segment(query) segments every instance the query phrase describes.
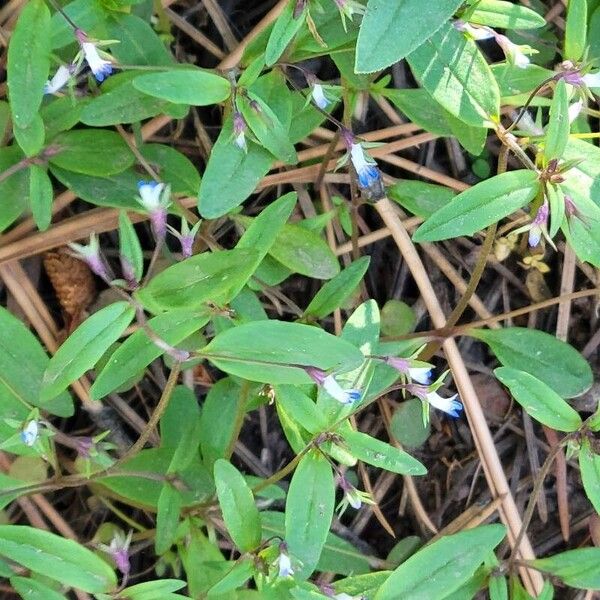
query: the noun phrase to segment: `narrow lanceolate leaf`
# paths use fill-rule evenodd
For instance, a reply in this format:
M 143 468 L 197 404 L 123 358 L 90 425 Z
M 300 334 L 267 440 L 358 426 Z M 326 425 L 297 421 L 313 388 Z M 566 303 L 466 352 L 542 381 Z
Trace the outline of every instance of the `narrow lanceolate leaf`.
M 257 382 L 292 384 L 313 382 L 301 366 L 313 366 L 323 370 L 358 367 L 363 359 L 362 353 L 353 345 L 316 327 L 300 324 L 273 320 L 251 322 L 224 331 L 216 336 L 201 352 L 204 356 L 223 371 Z
M 294 15 L 296 4 L 296 0 L 289 0 L 285 9 L 275 23 L 268 40 L 265 52 L 265 64 L 270 67 L 276 62 L 283 53 L 305 21 L 306 10 L 295 19 Z
M 574 62 L 575 63 L 579 62 L 582 57 L 586 47 L 586 42 L 588 11 L 588 4 L 587 0 L 569 0 L 565 37 L 564 58 Z
M 448 111 L 465 123 L 475 126 L 486 126 L 499 120 L 499 110 L 500 96 L 497 83 L 485 59 L 473 41 L 458 31 L 451 25 L 447 23 L 424 43 L 407 57 L 409 63 L 416 77 L 427 91 Z
M 287 497 L 285 516 L 285 537 L 291 557 L 300 563 L 295 575 L 299 578 L 306 579 L 311 575 L 317 565 L 330 528 L 335 502 L 334 483 L 331 467 L 326 459 L 318 452 L 309 452 L 300 462 L 292 478 Z
M 350 296 L 354 291 L 362 279 L 369 265 L 370 257 L 364 256 L 355 261 L 345 269 L 339 273 L 322 287 L 313 298 L 305 311 L 305 315 L 320 319 L 325 317 L 343 304 Z
M 113 570 L 104 560 L 76 542 L 52 533 L 26 526 L 14 525 L 0 525 L 0 555 L 39 574 L 69 586 L 94 594 L 111 592 L 116 586 L 117 581 Z
M 50 223 L 52 214 L 53 190 L 52 183 L 45 169 L 38 165 L 32 165 L 29 167 L 30 195 L 31 208 L 34 220 L 39 230 L 43 230 L 47 229 Z
M 215 483 L 220 506 L 226 526 L 236 546 L 243 552 L 251 551 L 259 545 L 261 540 L 261 530 L 260 517 L 251 491 L 241 473 L 227 460 L 220 459 L 215 462 L 214 469 Z
M 102 309 L 84 321 L 67 339 L 51 359 L 44 375 L 41 397 L 45 399 L 53 398 L 63 391 L 67 386 L 93 367 L 106 351 L 119 337 L 133 319 L 135 312 L 134 308 L 126 302 L 116 302 Z
M 484 181 L 461 193 L 436 212 L 419 227 L 412 238 L 415 242 L 436 241 L 472 234 L 505 217 L 527 204 L 537 195 L 540 185 L 536 173 L 528 170 L 519 170 L 501 174 Z
M 213 148 L 203 175 L 199 191 L 198 210 L 203 217 L 213 219 L 221 216 L 238 206 L 253 192 L 261 179 L 268 171 L 274 159 L 273 155 L 266 149 L 250 140 L 247 141 L 247 153 L 234 143 L 231 117 L 225 123 Z
M 186 68 L 167 71 L 162 73 L 154 73 L 137 76 L 133 81 L 134 87 L 145 94 L 177 104 L 200 106 L 214 104 L 226 100 L 231 92 L 231 86 L 228 80 L 213 73 L 199 69 Z
M 246 282 L 256 268 L 255 260 L 256 253 L 245 248 L 214 252 L 206 252 L 191 257 L 166 269 L 153 278 L 148 285 L 136 292 L 138 299 L 152 312 L 183 308 L 191 310 L 202 308 L 208 301 L 218 304 L 223 304 L 232 300 L 239 290 L 240 282 Z
M 473 7 L 467 10 L 461 18 L 470 23 L 484 25 L 494 28 L 513 29 L 529 29 L 543 27 L 546 23 L 544 17 L 530 8 L 504 0 L 479 0 Z
M 572 408 L 554 391 L 542 381 L 530 374 L 517 369 L 506 367 L 495 368 L 494 374 L 510 391 L 514 398 L 532 418 L 547 426 L 560 431 L 570 432 L 579 429 L 582 424 L 581 416 Z
M 550 118 L 545 138 L 545 145 L 544 154 L 546 161 L 561 158 L 568 142 L 570 129 L 568 110 L 569 106 L 569 97 L 565 81 L 561 78 L 556 85 L 550 109 Z
M 579 463 L 582 480 L 586 495 L 594 507 L 597 513 L 600 514 L 600 456 L 594 453 L 586 439 L 581 447 L 579 455 Z
M 420 462 L 407 453 L 382 441 L 357 431 L 348 431 L 343 433 L 344 439 L 348 447 L 349 452 L 358 459 L 364 462 L 395 473 L 407 475 L 422 475 L 426 474 L 427 470 Z
M 374 600 L 441 600 L 457 589 L 471 577 L 479 565 L 483 563 L 485 555 L 498 545 L 505 535 L 505 528 L 500 525 L 485 525 L 453 535 L 444 537 L 414 554 L 397 568 L 375 594 Z
M 154 360 L 163 354 L 164 350 L 157 345 L 148 336 L 144 329 L 138 329 L 121 344 L 112 355 L 90 389 L 90 394 L 93 399 L 98 400 L 120 387 L 145 368 Z M 207 323 L 211 313 L 207 310 L 201 311 L 175 310 L 156 316 L 148 321 L 148 326 L 156 336 L 171 346 L 175 346 L 200 329 Z
M 600 570 L 598 566 L 600 563 L 600 548 L 581 548 L 579 549 L 566 551 L 551 557 L 531 561 L 531 564 L 537 569 L 550 573 L 555 576 L 560 578 L 566 585 L 581 589 L 585 589 L 600 590 Z
M 425 3 L 420 0 L 369 0 L 366 12 L 361 25 L 357 42 L 356 61 L 356 73 L 368 73 L 383 69 L 402 59 L 418 47 L 447 21 L 462 4 L 462 0 L 438 0 L 434 3 Z
M 126 212 L 122 210 L 119 214 L 119 241 L 121 260 L 125 260 L 130 267 L 137 283 L 141 280 L 143 273 L 143 254 L 140 242 L 133 225 Z
M 50 587 L 34 579 L 30 578 L 14 576 L 10 578 L 10 583 L 15 590 L 19 593 L 22 598 L 26 598 L 29 600 L 67 600 L 66 596 L 56 591 Z
M 44 0 L 31 0 L 25 4 L 11 37 L 8 50 L 7 78 L 12 116 L 17 127 L 25 128 L 32 122 L 41 104 L 44 93 L 44 85 L 48 78 L 50 63 L 50 13 Z

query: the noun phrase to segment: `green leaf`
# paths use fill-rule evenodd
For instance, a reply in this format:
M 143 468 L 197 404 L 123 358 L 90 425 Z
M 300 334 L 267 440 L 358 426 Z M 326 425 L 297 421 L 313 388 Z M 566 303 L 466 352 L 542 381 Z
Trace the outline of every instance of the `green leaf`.
M 56 415 L 64 417 L 73 416 L 73 403 L 68 394 L 63 394 L 54 400 L 47 402 L 40 399 L 40 393 L 44 372 L 49 363 L 49 359 L 37 339 L 25 325 L 4 308 L 0 308 L 0 397 L 2 397 L 0 419 L 9 418 L 20 420 L 25 419 L 30 411 L 32 406 L 36 406 Z
M 42 400 L 50 400 L 66 389 L 68 385 L 80 377 L 88 370 L 92 368 L 111 345 L 115 342 L 130 323 L 134 316 L 136 310 L 126 302 L 116 302 L 98 311 L 83 322 L 65 341 L 51 359 L 44 374 L 41 396 Z
M 37 580 L 30 578 L 14 576 L 10 578 L 10 583 L 12 586 L 21 597 L 30 600 L 67 600 L 66 596 L 58 592 Z
M 125 142 L 117 132 L 105 130 L 79 129 L 65 132 L 54 138 L 53 143 L 60 151 L 48 158 L 50 163 L 64 169 L 82 174 L 102 177 L 122 172 L 134 163 L 135 157 Z
M 397 568 L 376 593 L 373 600 L 441 600 L 457 589 L 471 577 L 479 565 L 483 562 L 485 554 L 498 545 L 505 535 L 505 528 L 500 525 L 487 525 L 442 538 L 414 554 Z
M 405 475 L 423 475 L 427 473 L 427 469 L 417 460 L 407 453 L 384 442 L 370 436 L 357 431 L 350 430 L 343 431 L 342 435 L 346 443 L 351 454 L 355 456 L 359 460 L 386 470 L 392 472 Z
M 494 374 L 504 385 L 508 387 L 513 397 L 531 417 L 543 424 L 556 430 L 568 432 L 575 431 L 581 427 L 582 421 L 577 412 L 572 408 L 550 387 L 529 373 L 509 367 L 501 367 L 494 370 Z
M 155 541 L 155 553 L 160 556 L 166 553 L 175 541 L 180 514 L 183 503 L 182 495 L 172 484 L 166 483 L 162 488 L 158 501 L 157 510 Z
M 549 334 L 538 330 L 514 327 L 495 330 L 470 330 L 468 334 L 488 344 L 502 365 L 527 372 L 542 381 L 563 398 L 570 398 L 581 394 L 591 387 L 593 379 L 591 368 L 585 359 L 573 347 Z
M 530 561 L 535 568 L 550 573 L 555 576 L 560 578 L 566 585 L 580 589 L 585 589 L 600 590 L 600 569 L 597 568 L 600 563 L 600 548 L 581 548 L 579 549 L 566 551 L 551 557 Z
M 400 403 L 393 416 L 390 426 L 391 433 L 403 446 L 410 448 L 416 448 L 422 445 L 429 438 L 430 432 L 430 423 L 423 424 L 423 415 L 422 402 L 415 398 Z
M 143 156 L 158 173 L 162 181 L 170 184 L 172 193 L 193 195 L 194 196 L 198 194 L 201 179 L 197 169 L 191 161 L 182 153 L 169 146 L 161 144 L 144 144 L 139 149 Z
M 588 441 L 586 439 L 581 446 L 579 454 L 579 464 L 582 481 L 586 495 L 594 507 L 597 513 L 600 514 L 600 456 L 594 453 Z
M 361 25 L 357 43 L 355 71 L 359 73 L 371 73 L 385 68 L 405 57 L 419 47 L 451 17 L 461 4 L 462 0 L 439 0 L 434 4 L 425 4 L 420 0 L 369 0 L 366 12 Z
M 265 52 L 265 62 L 267 67 L 274 65 L 283 53 L 295 35 L 305 22 L 306 9 L 298 18 L 294 18 L 294 12 L 296 4 L 296 0 L 289 0 L 284 10 L 278 18 L 272 30 L 268 40 Z
M 427 91 L 449 112 L 467 124 L 480 127 L 498 122 L 500 97 L 497 84 L 485 59 L 473 41 L 468 39 L 451 25 L 447 23 L 416 50 L 409 55 L 407 59 L 416 77 Z
M 0 525 L 0 555 L 13 561 L 37 573 L 71 587 L 91 593 L 111 592 L 117 585 L 115 574 L 109 565 L 102 559 L 86 548 L 74 541 L 46 531 L 27 526 L 15 525 Z
M 29 180 L 26 168 L 15 172 L 2 181 L 0 181 L 0 231 L 2 231 L 10 225 L 20 216 L 27 206 L 28 202 L 29 188 Z M 15 165 L 23 159 L 23 154 L 19 148 L 14 146 L 0 148 L 0 173 Z
M 119 241 L 121 261 L 126 260 L 130 267 L 135 277 L 135 281 L 139 282 L 143 274 L 143 255 L 140 242 L 133 225 L 126 212 L 120 210 L 119 217 Z
M 150 310 L 154 312 L 182 308 L 192 310 L 204 307 L 209 301 L 218 305 L 228 303 L 239 291 L 241 286 L 249 279 L 256 267 L 257 252 L 245 249 L 235 249 L 213 252 L 205 252 L 186 259 L 166 269 L 155 276 L 146 286 L 135 293 L 136 297 Z
M 524 6 L 510 2 L 501 0 L 478 0 L 471 9 L 468 9 L 462 17 L 466 21 L 473 24 L 486 25 L 493 28 L 512 29 L 530 29 L 544 27 L 546 23 L 544 17 L 540 15 L 533 10 Z
M 214 469 L 215 483 L 220 506 L 227 529 L 239 550 L 243 552 L 248 552 L 258 547 L 261 540 L 261 530 L 260 517 L 251 491 L 242 475 L 231 463 L 223 459 L 219 459 L 215 462 Z
M 8 85 L 11 110 L 16 127 L 25 128 L 33 121 L 41 105 L 44 92 L 44 86 L 47 80 L 50 66 L 50 13 L 44 0 L 30 0 L 23 8 L 10 39 L 8 47 L 7 81 Z
M 322 319 L 339 307 L 349 298 L 359 284 L 367 270 L 370 262 L 370 257 L 364 256 L 355 261 L 329 281 L 321 288 L 313 298 L 306 309 L 304 315 L 318 319 Z
M 107 36 L 105 27 L 106 13 L 103 7 L 102 0 L 74 0 L 63 7 L 64 13 L 84 31 L 98 39 L 106 39 Z M 52 49 L 61 48 L 75 41 L 73 28 L 64 17 L 64 16 L 57 11 L 52 17 L 50 30 Z
M 121 344 L 112 355 L 92 386 L 90 392 L 91 397 L 96 400 L 100 399 L 129 381 L 131 377 L 138 373 L 153 361 L 164 353 L 147 335 L 143 329 L 138 329 Z M 203 311 L 191 312 L 187 310 L 177 310 L 161 314 L 148 321 L 148 326 L 158 337 L 171 346 L 175 346 L 203 327 L 208 322 L 210 315 L 209 311 Z
M 186 586 L 186 581 L 175 579 L 159 579 L 161 580 L 148 581 L 128 587 L 119 592 L 123 598 L 130 598 L 133 600 L 162 600 L 164 595 L 181 589 Z
M 565 32 L 564 51 L 564 58 L 571 61 L 576 64 L 580 61 L 584 53 L 586 46 L 587 23 L 588 11 L 587 0 L 569 0 Z
M 570 125 L 568 112 L 569 104 L 569 97 L 565 81 L 561 78 L 557 83 L 555 89 L 550 110 L 549 122 L 545 137 L 544 154 L 545 160 L 548 161 L 561 158 L 568 142 L 570 130 Z
M 335 500 L 334 483 L 331 467 L 326 459 L 319 453 L 312 451 L 302 458 L 291 480 L 286 503 L 285 518 L 285 537 L 290 555 L 301 563 L 294 575 L 300 579 L 307 579 L 317 566 L 332 521 Z
M 107 32 L 107 37 L 118 42 L 110 44 L 111 54 L 121 63 L 131 65 L 144 65 L 153 67 L 173 65 L 174 61 L 172 56 L 165 44 L 147 21 L 133 14 L 118 14 L 113 12 L 108 20 L 106 18 Z
M 32 157 L 38 154 L 43 148 L 45 140 L 45 129 L 43 120 L 39 114 L 35 114 L 29 124 L 23 128 L 15 125 L 13 129 L 13 133 L 16 141 L 27 157 Z
M 185 104 L 174 104 L 168 101 L 145 94 L 134 87 L 131 73 L 120 73 L 108 80 L 109 86 L 103 85 L 102 93 L 92 99 L 83 109 L 81 115 L 81 121 L 88 125 L 98 127 L 120 124 L 135 123 L 162 113 L 172 114 L 181 118 L 186 115 L 188 108 Z
M 247 323 L 220 333 L 202 350 L 202 354 L 223 371 L 253 381 L 276 384 L 281 383 L 297 384 L 313 382 L 301 366 L 312 366 L 324 370 L 355 367 L 362 363 L 362 354 L 355 346 L 318 328 L 301 324 L 272 320 Z
M 37 165 L 30 165 L 29 170 L 30 196 L 31 207 L 34 220 L 39 230 L 46 230 L 50 224 L 52 215 L 53 190 L 52 183 L 45 169 Z
M 297 157 L 295 149 L 289 138 L 289 133 L 273 110 L 260 97 L 248 91 L 248 98 L 241 96 L 237 98 L 237 106 L 255 136 L 262 146 L 283 162 L 291 164 L 297 162 Z
M 472 234 L 509 215 L 535 198 L 540 186 L 536 173 L 528 170 L 518 170 L 500 174 L 479 183 L 456 196 L 448 203 L 437 211 L 420 226 L 412 237 L 415 242 L 437 241 Z
M 210 389 L 204 401 L 200 418 L 201 442 L 202 455 L 205 465 L 212 470 L 214 462 L 220 458 L 229 458 L 230 451 L 233 447 L 233 438 L 238 432 L 239 425 L 238 420 L 243 411 L 241 407 L 247 399 L 241 387 L 234 382 L 232 378 L 226 377 L 216 382 Z
M 327 430 L 327 422 L 323 415 L 318 409 L 314 401 L 297 387 L 289 385 L 281 385 L 275 387 L 275 395 L 277 403 L 282 405 L 287 415 L 312 434 L 316 434 Z
M 138 90 L 150 96 L 166 100 L 173 103 L 197 106 L 204 106 L 221 102 L 227 99 L 231 93 L 231 85 L 227 79 L 208 71 L 186 67 L 163 72 L 140 75 L 133 80 L 133 86 Z
M 247 153 L 237 147 L 233 140 L 232 121 L 231 117 L 226 120 L 210 155 L 202 180 L 199 193 L 198 210 L 203 217 L 213 219 L 221 216 L 242 203 L 255 189 L 259 182 L 268 171 L 274 159 L 271 153 L 250 140 L 247 141 L 248 149 Z
M 328 245 L 319 235 L 299 225 L 293 224 L 286 224 L 269 251 L 270 255 L 287 268 L 297 273 L 318 279 L 330 279 L 340 271 L 339 263 L 337 258 Z
M 415 180 L 402 180 L 397 183 L 387 188 L 389 198 L 408 210 L 415 215 L 426 219 L 447 204 L 455 197 L 456 193 L 452 190 L 443 186 L 428 183 Z

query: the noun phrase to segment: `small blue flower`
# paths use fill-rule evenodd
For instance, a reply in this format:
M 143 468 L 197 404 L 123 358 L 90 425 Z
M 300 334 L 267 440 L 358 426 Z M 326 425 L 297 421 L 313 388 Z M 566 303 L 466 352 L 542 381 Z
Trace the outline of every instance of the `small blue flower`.
M 376 164 L 365 153 L 361 144 L 357 143 L 352 143 L 350 150 L 350 157 L 357 174 L 358 178 L 359 187 L 366 189 L 370 188 L 381 181 L 381 174 Z
M 36 420 L 32 420 L 27 422 L 20 433 L 21 440 L 25 446 L 31 447 L 35 444 L 38 438 L 39 432 L 39 425 Z

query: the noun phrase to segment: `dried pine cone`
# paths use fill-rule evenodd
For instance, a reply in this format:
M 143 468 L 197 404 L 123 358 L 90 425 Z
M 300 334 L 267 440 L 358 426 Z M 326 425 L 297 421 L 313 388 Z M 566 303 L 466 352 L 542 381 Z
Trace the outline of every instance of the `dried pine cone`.
M 83 262 L 72 256 L 63 249 L 59 249 L 46 252 L 43 259 L 44 266 L 65 316 L 67 328 L 70 329 L 80 321 L 82 313 L 96 297 L 96 288 L 93 276 L 88 266 Z

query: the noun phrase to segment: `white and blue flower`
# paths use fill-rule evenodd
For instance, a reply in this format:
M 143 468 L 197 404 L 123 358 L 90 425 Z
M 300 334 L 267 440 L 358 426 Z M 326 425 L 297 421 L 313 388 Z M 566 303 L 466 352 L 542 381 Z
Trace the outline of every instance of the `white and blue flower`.
M 360 400 L 362 396 L 361 390 L 351 388 L 345 389 L 340 385 L 332 374 L 327 375 L 325 372 L 317 368 L 311 367 L 306 367 L 305 369 L 308 375 L 326 392 L 333 398 L 339 402 L 346 405 L 352 404 Z
M 367 189 L 377 184 L 381 181 L 381 174 L 374 160 L 369 157 L 365 152 L 361 144 L 355 142 L 351 144 L 350 151 L 350 158 L 358 177 L 359 188 Z
M 29 447 L 33 447 L 38 439 L 39 435 L 39 423 L 35 420 L 29 420 L 24 426 L 20 433 L 21 440 L 25 446 Z
M 68 65 L 61 65 L 51 79 L 47 81 L 44 87 L 44 94 L 54 94 L 59 91 L 65 86 L 76 70 L 76 67 L 73 63 Z
M 437 393 L 440 383 L 436 383 L 428 386 L 413 384 L 409 384 L 406 389 L 413 395 L 421 400 L 453 417 L 459 417 L 460 413 L 463 409 L 462 403 L 458 400 L 458 394 L 455 394 L 448 398 L 443 398 Z
M 166 184 L 152 181 L 138 181 L 138 188 L 139 197 L 136 199 L 149 214 L 153 232 L 156 239 L 161 240 L 165 238 L 167 226 L 167 209 L 170 204 L 170 186 Z
M 325 110 L 330 103 L 330 100 L 326 96 L 322 85 L 318 83 L 314 83 L 312 86 L 311 95 L 312 100 L 320 109 Z
M 102 58 L 99 53 L 96 44 L 89 41 L 83 41 L 81 45 L 84 57 L 96 79 L 98 82 L 102 82 L 107 77 L 111 74 L 113 69 L 111 61 Z

